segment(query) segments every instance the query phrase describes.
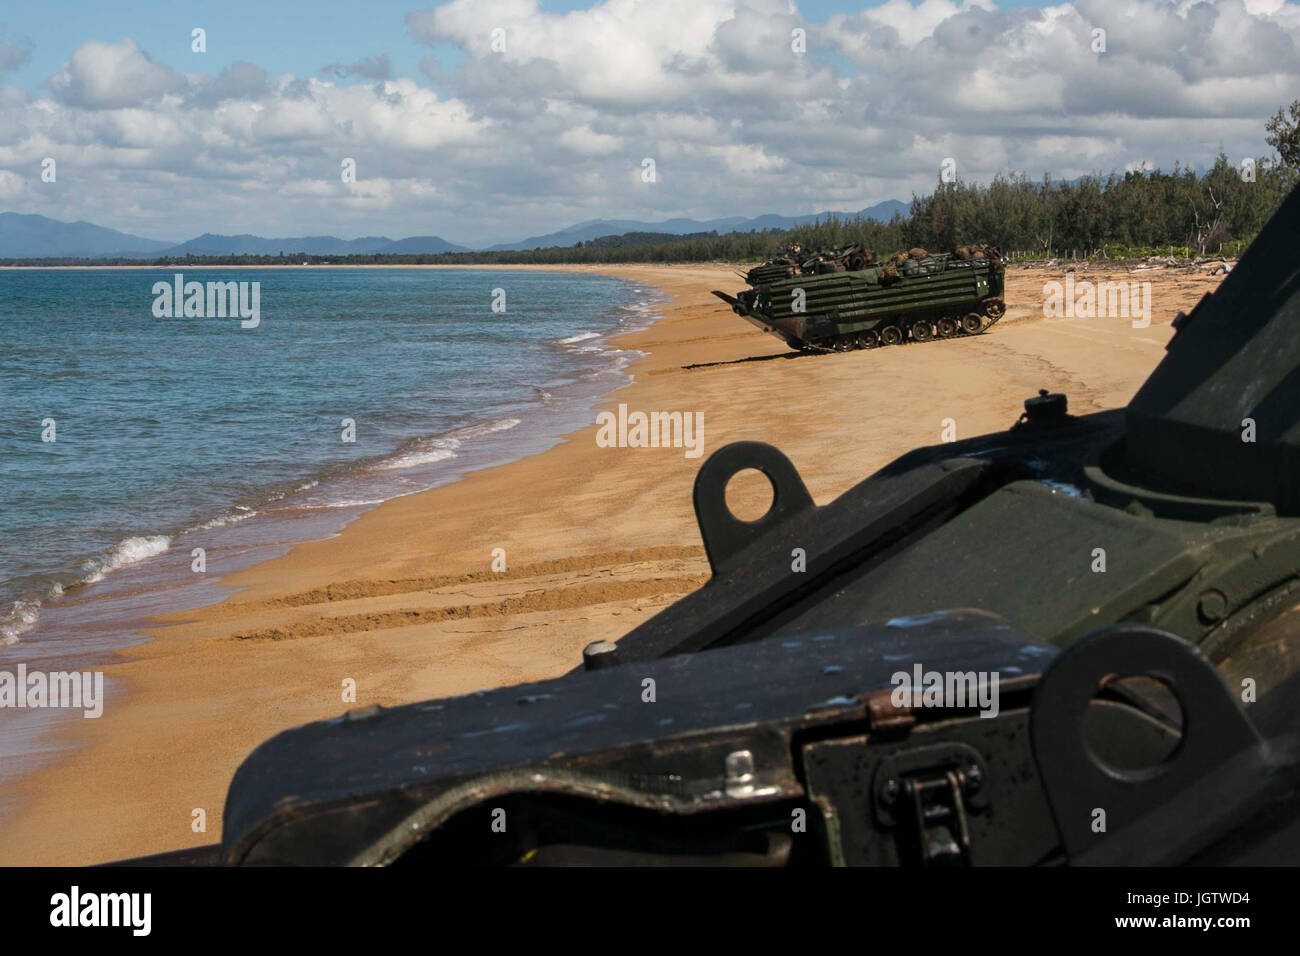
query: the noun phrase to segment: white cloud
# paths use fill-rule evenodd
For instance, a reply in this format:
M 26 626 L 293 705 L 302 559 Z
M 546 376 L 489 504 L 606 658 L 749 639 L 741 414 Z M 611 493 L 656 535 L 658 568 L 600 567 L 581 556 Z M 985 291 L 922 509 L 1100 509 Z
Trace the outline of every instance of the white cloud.
M 619 151 L 622 142 L 618 137 L 598 132 L 592 129 L 590 125 L 584 124 L 566 129 L 561 133 L 558 141 L 560 145 L 583 155 L 592 156 L 607 156 Z
M 357 60 L 324 72 L 373 82 L 267 74 L 269 64 L 233 63 L 216 72 L 182 76 L 150 60 L 134 41 L 81 44 L 49 83 L 54 95 L 0 86 L 0 170 L 9 203 L 64 219 L 91 219 L 128 231 L 176 238 L 199 232 L 443 234 L 454 240 L 515 238 L 598 217 L 653 219 L 853 209 L 932 188 L 941 159 L 954 156 L 963 179 L 984 180 L 1007 168 L 1066 177 L 1145 164 L 1208 163 L 1221 146 L 1233 159 L 1265 153 L 1263 122 L 1300 93 L 1300 3 L 1270 0 L 1085 0 L 1044 8 L 1000 10 L 988 0 L 890 0 L 861 12 L 810 22 L 785 0 L 606 0 L 580 12 L 548 13 L 534 0 L 455 0 L 407 17 L 415 38 L 464 50 L 454 69 L 426 57 L 423 77 L 390 76 L 389 59 L 360 49 Z M 42 188 L 38 164 L 45 155 L 60 159 L 60 188 Z M 645 156 L 656 158 L 661 188 L 648 188 L 638 173 Z M 342 158 L 356 158 L 359 182 L 349 187 L 338 177 Z M 807 53 L 791 49 L 793 29 L 807 30 Z M 1090 34 L 1104 28 L 1108 50 L 1094 54 Z M 504 30 L 505 49 L 493 50 L 493 29 Z
M 111 109 L 142 104 L 170 92 L 175 92 L 184 86 L 184 78 L 167 67 L 154 63 L 132 38 L 126 38 L 115 44 L 92 41 L 79 46 L 62 70 L 50 79 L 50 84 L 63 101 L 72 106 L 94 109 Z
M 886 2 L 862 12 L 861 18 L 878 30 L 888 30 L 896 33 L 900 42 L 908 48 L 932 37 L 939 26 L 947 20 L 959 14 L 972 9 L 995 10 L 995 5 L 989 0 L 965 0 L 960 4 L 944 0 L 924 0 L 915 6 L 908 0 L 886 0 Z

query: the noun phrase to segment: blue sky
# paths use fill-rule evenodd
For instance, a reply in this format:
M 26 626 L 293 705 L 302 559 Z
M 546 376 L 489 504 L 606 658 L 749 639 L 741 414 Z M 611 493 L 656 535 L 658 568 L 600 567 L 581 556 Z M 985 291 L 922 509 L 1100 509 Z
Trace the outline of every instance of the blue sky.
M 327 64 L 387 52 L 397 74 L 418 74 L 420 58 L 432 54 L 451 61 L 462 57 L 455 45 L 443 44 L 436 48 L 416 41 L 405 27 L 404 16 L 421 5 L 410 0 L 312 0 L 224 0 L 220 3 L 173 0 L 132 0 L 128 12 L 110 1 L 14 3 L 0 15 L 9 42 L 32 40 L 32 61 L 11 76 L 12 81 L 28 86 L 40 83 L 61 67 L 75 46 L 87 40 L 115 41 L 130 35 L 152 58 L 181 72 L 220 69 L 235 60 L 247 60 L 275 72 L 311 75 Z M 208 53 L 200 55 L 190 51 L 190 31 L 197 26 L 207 30 Z M 567 9 L 567 4 L 546 4 L 546 8 Z
M 90 221 L 151 237 L 185 239 L 198 233 L 439 235 L 465 244 L 516 239 L 599 217 L 650 220 L 854 210 L 931 189 L 941 162 L 955 158 L 959 177 L 976 182 L 1011 174 L 1072 178 L 1089 172 L 1209 164 L 1221 148 L 1234 160 L 1265 155 L 1264 121 L 1300 94 L 1300 0 L 1082 0 L 1054 5 L 988 0 L 804 0 L 793 14 L 787 0 L 604 0 L 598 3 L 520 0 L 316 2 L 138 0 L 125 9 L 112 3 L 54 1 L 0 9 L 0 209 Z M 389 69 L 338 74 L 324 68 L 387 56 Z M 190 30 L 207 30 L 207 53 L 190 52 Z M 499 25 L 510 42 L 505 50 L 490 49 L 488 30 Z M 355 158 L 357 181 L 340 181 L 340 163 Z M 41 179 L 44 160 L 57 159 L 57 182 Z M 791 47 L 794 29 L 806 29 L 806 52 Z M 654 182 L 640 176 L 646 158 L 658 163 Z
M 413 0 L 228 0 L 219 3 L 178 0 L 131 0 L 128 11 L 105 0 L 45 1 L 34 3 L 13 2 L 0 16 L 9 42 L 32 41 L 33 47 L 31 62 L 10 76 L 12 81 L 29 87 L 40 83 L 60 68 L 74 46 L 86 40 L 115 41 L 130 35 L 155 59 L 179 71 L 220 68 L 240 58 L 274 71 L 308 75 L 328 64 L 387 52 L 398 75 L 417 75 L 421 58 L 433 54 L 448 67 L 458 66 L 465 57 L 453 43 L 426 45 L 413 38 L 405 25 L 406 13 L 427 7 Z M 797 8 L 808 19 L 823 21 L 831 14 L 851 12 L 878 5 L 837 0 L 803 0 Z M 592 4 L 566 0 L 543 0 L 541 10 L 557 13 L 589 8 Z M 190 51 L 190 31 L 196 26 L 207 30 L 209 52 L 201 57 Z M 1049 6 L 1024 0 L 997 0 L 999 9 Z

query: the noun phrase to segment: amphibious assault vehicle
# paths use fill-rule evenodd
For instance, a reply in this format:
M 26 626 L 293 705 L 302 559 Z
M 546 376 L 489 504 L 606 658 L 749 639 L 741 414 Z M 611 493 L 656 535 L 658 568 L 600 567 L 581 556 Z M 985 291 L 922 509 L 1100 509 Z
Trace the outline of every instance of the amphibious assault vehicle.
M 1166 355 L 1126 408 L 1074 417 L 1062 393 L 1031 396 L 1020 421 L 1001 433 L 911 451 L 824 506 L 815 505 L 792 463 L 773 447 L 752 441 L 725 445 L 704 462 L 694 485 L 694 506 L 713 579 L 615 642 L 590 644 L 572 673 L 557 679 L 389 709 L 373 708 L 281 733 L 248 756 L 228 790 L 221 844 L 133 862 L 181 864 L 724 864 L 1011 865 L 1293 864 L 1300 859 L 1300 328 L 1300 189 L 1296 189 L 1216 291 L 1176 321 Z M 742 522 L 726 507 L 725 488 L 735 473 L 752 467 L 770 479 L 774 500 L 763 518 Z
M 975 334 L 988 330 L 1004 313 L 1004 266 L 995 251 L 980 249 L 976 255 L 930 254 L 918 249 L 915 255 L 897 255 L 887 262 L 850 271 L 780 277 L 765 273 L 755 287 L 733 296 L 720 291 L 713 291 L 737 313 L 761 329 L 779 337 L 793 349 L 809 351 L 843 351 Z
M 743 277 L 750 287 L 802 275 L 820 275 L 848 271 L 858 271 L 874 263 L 874 254 L 856 243 L 840 248 L 804 253 L 798 245 L 792 245 L 783 252 L 764 263 L 749 270 Z

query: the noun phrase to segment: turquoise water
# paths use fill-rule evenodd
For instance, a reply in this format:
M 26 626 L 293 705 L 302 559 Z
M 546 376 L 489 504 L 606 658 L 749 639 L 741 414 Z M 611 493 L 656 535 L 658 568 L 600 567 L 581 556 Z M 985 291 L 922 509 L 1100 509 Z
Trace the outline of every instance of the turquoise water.
M 497 461 L 589 421 L 590 400 L 627 380 L 619 370 L 629 357 L 605 345 L 606 336 L 643 324 L 655 300 L 651 292 L 611 277 L 534 272 L 353 269 L 184 270 L 54 270 L 0 272 L 0 502 L 0 645 L 26 641 L 38 634 L 46 612 L 98 583 L 155 563 L 173 566 L 190 562 L 190 546 L 238 528 L 246 547 L 267 518 L 334 509 L 349 516 L 386 498 L 431 487 L 489 454 Z M 156 317 L 154 283 L 172 284 L 177 271 L 189 282 L 259 282 L 258 326 L 244 329 L 239 317 Z M 347 441 L 345 418 L 354 424 L 354 440 Z

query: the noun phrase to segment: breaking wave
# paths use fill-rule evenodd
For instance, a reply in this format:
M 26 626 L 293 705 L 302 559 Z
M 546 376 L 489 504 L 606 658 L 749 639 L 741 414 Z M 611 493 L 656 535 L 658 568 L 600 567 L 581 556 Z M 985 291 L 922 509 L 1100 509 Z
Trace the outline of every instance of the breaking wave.
M 124 567 L 135 564 L 166 551 L 171 544 L 171 537 L 166 535 L 153 535 L 151 536 L 135 536 L 124 539 L 99 558 L 91 559 L 83 564 L 85 572 L 79 583 L 94 583 L 101 580 L 110 573 Z
M 412 442 L 395 456 L 375 466 L 379 470 L 399 470 L 422 466 L 457 457 L 457 450 L 461 447 L 463 440 L 479 437 L 514 428 L 522 421 L 516 418 L 506 418 L 456 429 L 444 435 Z
M 569 337 L 558 340 L 559 344 L 568 345 L 599 337 L 602 333 L 591 331 L 587 331 Z

